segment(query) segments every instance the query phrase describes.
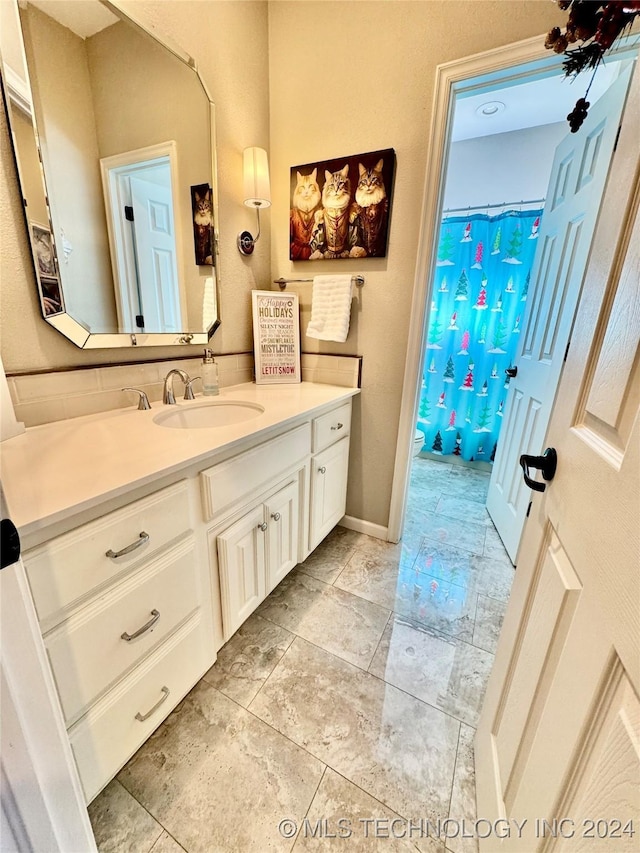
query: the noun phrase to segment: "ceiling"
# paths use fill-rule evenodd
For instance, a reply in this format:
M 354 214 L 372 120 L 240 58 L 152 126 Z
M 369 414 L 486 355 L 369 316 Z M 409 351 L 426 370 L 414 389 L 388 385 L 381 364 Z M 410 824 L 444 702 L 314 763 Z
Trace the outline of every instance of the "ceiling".
M 457 141 L 548 124 L 565 120 L 567 115 L 573 108 L 577 99 L 583 97 L 590 79 L 590 74 L 583 74 L 574 80 L 559 75 L 506 88 L 493 90 L 474 95 L 457 97 L 452 140 Z M 587 99 L 593 104 L 599 99 L 619 73 L 621 62 L 611 62 L 598 68 Z M 489 101 L 504 104 L 504 109 L 489 116 L 478 114 L 477 110 Z
M 28 0 L 28 2 L 82 38 L 87 38 L 115 23 L 120 19 L 96 0 Z

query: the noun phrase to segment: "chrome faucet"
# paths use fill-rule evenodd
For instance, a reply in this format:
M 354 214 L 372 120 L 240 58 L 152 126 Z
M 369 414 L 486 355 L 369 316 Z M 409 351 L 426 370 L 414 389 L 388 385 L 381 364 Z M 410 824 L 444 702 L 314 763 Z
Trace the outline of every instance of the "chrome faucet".
M 187 373 L 180 369 L 174 368 L 169 371 L 166 376 L 164 381 L 163 400 L 164 404 L 172 405 L 176 404 L 173 388 L 172 380 L 174 375 L 178 375 L 184 383 L 185 389 L 184 400 L 195 400 L 192 385 L 193 381 L 197 378 L 191 379 Z

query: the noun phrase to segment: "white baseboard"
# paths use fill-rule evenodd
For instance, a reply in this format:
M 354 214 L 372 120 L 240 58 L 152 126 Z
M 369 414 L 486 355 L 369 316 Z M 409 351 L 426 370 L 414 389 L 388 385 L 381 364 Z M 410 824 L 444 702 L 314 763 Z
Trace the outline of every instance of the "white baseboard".
M 350 516 L 345 515 L 339 522 L 340 525 L 348 529 L 363 533 L 372 537 L 387 541 L 388 528 L 374 523 Z

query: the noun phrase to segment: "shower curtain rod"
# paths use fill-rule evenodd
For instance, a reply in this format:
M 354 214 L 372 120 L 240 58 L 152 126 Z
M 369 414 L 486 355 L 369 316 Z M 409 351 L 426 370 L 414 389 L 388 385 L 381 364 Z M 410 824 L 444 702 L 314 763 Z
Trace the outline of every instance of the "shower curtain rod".
M 540 204 L 545 202 L 546 198 L 541 198 L 539 199 L 523 200 L 507 202 L 483 205 L 479 205 L 457 208 L 450 208 L 443 210 L 443 214 L 455 213 L 457 212 L 466 213 L 477 210 L 487 210 L 491 209 L 522 205 Z

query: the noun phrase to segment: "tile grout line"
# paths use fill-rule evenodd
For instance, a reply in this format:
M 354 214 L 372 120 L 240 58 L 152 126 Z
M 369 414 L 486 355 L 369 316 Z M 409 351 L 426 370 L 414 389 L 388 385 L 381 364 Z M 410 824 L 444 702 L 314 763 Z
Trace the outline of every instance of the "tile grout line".
M 189 853 L 184 846 L 178 842 L 176 838 L 165 828 L 164 830 L 171 839 L 177 844 L 179 848 L 187 853 Z M 160 840 L 161 836 L 154 842 L 154 847 L 157 845 L 159 840 Z M 153 846 L 149 852 L 149 853 L 153 853 Z
M 387 803 L 368 791 L 359 784 L 354 782 L 339 771 L 329 765 L 326 766 L 348 783 L 352 785 L 367 796 L 384 808 L 389 810 L 408 823 L 411 821 L 416 819 L 414 815 L 411 819 L 407 817 Z M 456 761 L 457 759 L 457 746 L 456 748 Z M 455 772 L 455 759 L 454 761 L 454 774 Z
M 332 582 L 331 586 L 336 586 L 336 581 L 340 578 L 342 574 L 350 563 L 359 549 L 355 547 L 353 551 L 349 556 L 346 562 L 342 567 Z M 340 586 L 335 588 L 341 588 Z
M 329 765 L 323 762 L 324 764 L 324 768 L 317 786 L 311 798 L 303 819 L 300 824 L 304 824 L 304 820 L 308 819 L 309 812 L 318 793 L 319 789 L 326 774 L 327 769 Z M 293 851 L 301 835 L 302 826 L 300 826 L 294 840 L 294 842 L 290 850 Z
M 370 671 L 369 668 L 373 660 L 373 656 L 366 669 L 361 666 L 350 661 L 297 633 L 287 628 L 284 630 L 288 630 L 298 638 L 342 662 L 352 666 L 362 672 L 366 673 L 381 682 L 398 690 L 432 709 L 436 710 L 455 720 L 460 723 L 465 723 L 467 726 L 472 724 L 460 719 L 454 715 L 418 697 L 406 690 L 392 683 Z M 441 639 L 448 640 L 452 640 L 458 643 L 463 643 L 468 646 L 475 648 L 495 658 L 495 654 L 479 647 L 462 639 L 448 635 L 438 629 L 430 628 L 430 630 L 442 635 Z M 410 622 L 410 628 L 418 623 L 401 613 L 391 610 L 379 641 L 378 642 L 378 647 L 385 630 L 392 616 L 398 616 Z M 282 628 L 285 627 L 266 616 L 260 614 L 261 618 L 265 619 Z M 264 681 L 254 699 L 255 699 L 265 686 L 266 680 Z M 293 641 L 287 649 L 287 653 L 293 644 Z M 275 666 L 269 676 L 272 675 L 276 668 Z M 280 658 L 279 663 L 282 661 L 285 655 Z M 250 705 L 255 700 L 252 699 Z M 221 694 L 224 691 L 220 690 Z
M 262 689 L 270 677 L 295 640 L 298 635 L 293 632 L 289 631 L 291 635 L 292 639 L 287 645 L 287 646 L 283 653 L 278 659 L 273 666 L 266 677 L 263 681 L 254 695 L 250 700 L 246 706 L 241 705 L 241 703 L 237 702 L 241 707 L 245 707 L 248 711 L 249 705 L 255 700 L 262 690 Z M 220 688 L 216 688 L 226 695 L 228 695 Z M 283 629 L 288 631 L 281 626 L 277 626 Z M 228 698 L 233 699 L 233 697 L 228 696 Z M 271 624 L 277 624 L 272 622 Z M 259 618 L 264 618 L 263 616 Z
M 472 724 L 460 719 L 454 715 L 428 702 L 427 701 L 416 696 L 405 689 L 385 680 L 385 679 L 366 669 L 366 670 L 356 664 L 354 664 L 350 661 L 346 661 L 346 660 L 333 653 L 300 635 L 296 634 L 296 638 L 297 638 L 319 650 L 333 657 L 341 663 L 346 664 L 353 667 L 366 675 L 370 676 L 383 684 L 396 690 L 402 693 L 406 696 L 414 700 L 431 709 L 436 711 L 453 720 L 458 723 L 463 723 L 473 728 L 477 727 L 472 725 Z M 258 715 L 251 711 L 257 719 L 262 719 Z M 290 650 L 294 643 L 292 643 L 287 650 L 287 652 Z M 283 655 L 280 662 L 284 659 L 285 655 Z M 266 685 L 262 684 L 261 690 Z M 248 706 L 245 710 L 251 710 Z M 313 753 L 308 753 L 316 757 Z M 393 615 L 393 611 L 391 611 L 391 615 Z M 323 761 L 323 759 L 319 759 L 317 760 Z M 277 728 L 273 730 L 278 731 Z M 271 725 L 268 722 L 267 725 Z M 486 654 L 491 654 L 490 652 Z M 235 699 L 231 701 L 236 701 Z M 244 707 L 243 705 L 239 707 Z M 304 749 L 304 747 L 300 747 Z
M 153 814 L 126 786 L 118 777 L 119 774 L 134 756 L 131 757 L 112 779 L 117 781 L 122 787 L 143 810 L 161 827 L 161 831 L 149 849 L 148 853 L 151 853 L 152 848 L 157 843 L 163 832 L 170 834 L 164 825 Z M 104 790 L 103 788 L 102 791 L 96 796 L 100 796 Z
M 375 674 L 370 671 L 370 668 L 374 661 L 379 648 L 385 633 L 390 622 L 394 615 L 394 611 L 392 609 L 386 622 L 373 654 L 366 671 L 373 676 Z
M 458 739 L 456 747 L 456 753 L 453 767 L 453 771 L 449 796 L 449 802 L 447 810 L 447 818 L 451 818 L 451 805 L 452 801 L 456 775 L 456 771 L 458 762 L 458 757 L 460 753 L 460 747 L 462 736 L 462 726 L 461 724 L 458 734 Z M 443 841 L 443 846 L 446 846 L 446 841 Z
M 309 808 L 313 802 L 322 781 L 326 773 L 327 768 L 330 768 L 332 771 L 383 806 L 396 814 L 400 817 L 407 821 L 413 819 L 407 818 L 390 805 L 362 787 L 347 777 L 332 765 L 312 752 L 308 749 L 295 741 L 287 735 L 282 732 L 270 723 L 260 717 L 249 708 L 245 708 L 232 699 L 229 701 L 234 701 L 238 706 L 252 715 L 257 720 L 270 728 L 276 733 L 283 737 L 297 748 L 302 750 L 317 761 L 324 765 L 322 775 L 310 804 Z M 458 723 L 459 730 L 458 733 L 458 743 L 459 741 L 462 721 L 443 711 L 430 705 L 422 700 L 420 700 L 400 688 L 395 687 L 395 685 L 388 685 L 393 687 L 411 698 L 425 705 L 434 710 L 438 711 L 446 716 L 450 717 Z M 453 763 L 453 772 L 455 775 L 455 766 L 457 758 L 457 752 L 458 746 L 456 746 L 456 756 Z M 380 681 L 382 680 L 371 673 L 366 673 Z M 214 691 L 219 689 L 209 685 Z M 304 641 L 309 643 L 304 638 L 300 637 Z M 299 834 L 295 837 L 297 842 Z M 308 815 L 309 810 L 308 808 L 306 815 Z M 476 727 L 469 726 L 471 729 Z M 287 652 L 292 647 L 290 646 Z M 315 645 L 311 643 L 309 645 Z M 327 651 L 323 649 L 321 651 Z M 450 809 L 450 800 L 449 807 Z
M 399 617 L 409 623 L 409 627 L 413 628 L 424 633 L 432 632 L 439 635 L 438 639 L 451 640 L 457 643 L 461 643 L 483 651 L 495 657 L 495 654 L 469 641 L 457 636 L 449 634 L 441 629 L 428 625 L 423 626 L 418 622 L 410 617 L 400 612 L 392 610 L 392 615 Z

